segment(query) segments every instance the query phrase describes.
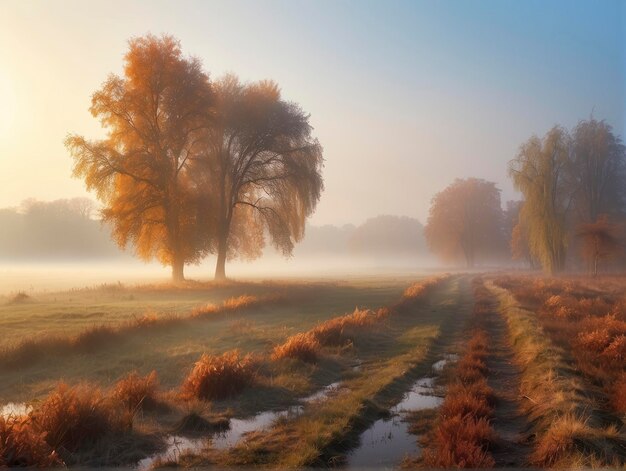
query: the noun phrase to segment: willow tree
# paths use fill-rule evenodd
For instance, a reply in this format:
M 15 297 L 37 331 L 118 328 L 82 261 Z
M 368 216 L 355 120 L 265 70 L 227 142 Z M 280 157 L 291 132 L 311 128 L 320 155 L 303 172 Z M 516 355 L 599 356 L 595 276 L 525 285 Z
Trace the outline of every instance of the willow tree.
M 573 204 L 576 211 L 576 219 L 583 224 L 594 224 L 602 214 L 616 214 L 624 210 L 626 191 L 626 151 L 619 137 L 614 134 L 611 126 L 605 122 L 591 118 L 588 120 L 579 122 L 572 132 L 572 157 L 568 170 L 570 185 L 575 189 Z
M 88 140 L 81 136 L 71 135 L 66 139 L 66 145 L 74 158 L 74 176 L 84 178 L 88 189 L 95 190 L 104 207 L 102 211 L 103 219 L 112 224 L 114 240 L 123 248 L 132 243 L 138 256 L 147 260 L 155 257 L 164 264 L 171 265 L 173 280 L 184 280 L 184 263 L 198 261 L 204 254 L 199 234 L 200 200 L 194 192 L 194 181 L 189 173 L 190 159 L 198 152 L 200 140 L 209 124 L 213 101 L 213 93 L 207 76 L 202 70 L 200 61 L 183 57 L 178 41 L 169 36 L 157 37 L 149 35 L 129 40 L 129 50 L 124 57 L 124 76 L 111 75 L 93 96 L 90 111 L 107 131 L 107 138 L 100 140 Z
M 500 191 L 493 182 L 489 182 L 481 179 L 471 178 L 467 179 L 458 179 L 434 197 L 431 204 L 428 220 L 424 230 L 427 242 L 431 250 L 447 261 L 454 261 L 463 258 L 468 267 L 473 267 L 478 256 L 494 253 L 499 249 L 503 242 L 502 224 L 503 214 L 501 206 Z
M 509 174 L 513 181 L 515 188 L 524 194 L 524 203 L 520 212 L 520 220 L 527 230 L 528 244 L 532 256 L 541 262 L 543 269 L 551 274 L 563 270 L 565 262 L 567 243 L 566 219 L 571 200 L 572 192 L 567 183 L 567 169 L 570 159 L 570 139 L 566 131 L 556 125 L 541 139 L 534 136 L 521 146 L 517 157 L 509 162 Z
M 214 209 L 212 248 L 218 255 L 214 278 L 222 279 L 226 277 L 225 268 L 226 259 L 240 256 L 251 259 L 259 256 L 265 243 L 265 234 L 269 235 L 272 244 L 285 255 L 291 255 L 295 243 L 303 237 L 306 219 L 314 210 L 323 189 L 321 170 L 323 165 L 322 148 L 313 136 L 309 118 L 297 104 L 283 100 L 278 86 L 273 82 L 265 81 L 243 85 L 235 76 L 227 76 L 214 85 L 217 98 L 217 113 L 214 126 L 208 131 L 204 156 L 196 162 L 199 175 L 206 174 L 206 204 Z

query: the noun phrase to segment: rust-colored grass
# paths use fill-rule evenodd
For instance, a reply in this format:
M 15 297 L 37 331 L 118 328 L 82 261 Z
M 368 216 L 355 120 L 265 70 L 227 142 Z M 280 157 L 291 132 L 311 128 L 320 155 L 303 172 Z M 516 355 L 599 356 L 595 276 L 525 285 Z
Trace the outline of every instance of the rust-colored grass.
M 566 348 L 574 359 L 579 370 L 593 381 L 602 384 L 609 401 L 617 412 L 623 412 L 621 396 L 622 391 L 614 386 L 625 371 L 626 359 L 626 312 L 623 295 L 626 284 L 624 278 L 612 278 L 603 283 L 593 280 L 545 279 L 541 278 L 509 277 L 496 278 L 495 283 L 509 290 L 519 302 L 525 302 L 537 311 L 538 318 L 542 326 L 556 344 Z
M 320 347 L 320 344 L 314 336 L 309 333 L 300 333 L 290 337 L 282 344 L 277 346 L 273 349 L 272 356 L 272 360 L 279 360 L 285 358 L 297 359 L 298 360 L 309 363 L 315 363 L 317 360 Z
M 7 419 L 0 417 L 0 468 L 9 467 L 52 467 L 64 465 L 62 461 L 58 455 L 50 445 L 45 441 L 45 433 L 35 430 L 30 417 L 11 417 Z
M 254 362 L 250 355 L 242 356 L 235 350 L 219 355 L 213 355 L 205 354 L 197 361 L 181 387 L 182 392 L 185 396 L 204 400 L 223 399 L 237 395 L 247 387 L 253 384 L 255 375 Z
M 98 388 L 88 384 L 82 384 L 71 386 L 61 382 L 49 395 L 31 414 L 32 421 L 36 429 L 44 433 L 46 442 L 57 452 L 63 451 L 76 452 L 92 445 L 107 435 L 122 430 L 123 426 L 119 414 Z
M 135 370 L 125 377 L 118 381 L 115 385 L 112 392 L 112 397 L 124 405 L 127 410 L 133 413 L 141 409 L 153 408 L 157 403 L 157 395 L 159 383 L 156 371 L 153 371 L 147 375 L 143 376 L 139 375 Z
M 467 344 L 466 352 L 456 365 L 456 381 L 449 386 L 443 403 L 439 409 L 434 431 L 423 453 L 423 462 L 426 467 L 451 468 L 489 468 L 494 466 L 495 462 L 489 451 L 489 446 L 496 438 L 489 421 L 493 414 L 493 392 L 486 382 L 487 369 L 484 362 L 488 352 L 486 333 L 481 330 L 476 330 Z M 486 305 L 482 304 L 474 312 L 475 316 L 483 313 Z
M 370 327 L 376 322 L 377 318 L 376 314 L 369 310 L 361 310 L 357 308 L 353 313 L 330 319 L 320 324 L 311 330 L 311 335 L 322 345 L 341 345 L 354 340 L 355 336 L 364 330 Z

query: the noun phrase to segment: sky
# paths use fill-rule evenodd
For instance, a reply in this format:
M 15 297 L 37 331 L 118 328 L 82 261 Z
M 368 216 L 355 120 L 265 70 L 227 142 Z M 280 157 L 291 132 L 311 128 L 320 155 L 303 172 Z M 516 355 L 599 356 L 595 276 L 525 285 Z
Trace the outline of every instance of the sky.
M 278 82 L 286 99 L 299 103 L 309 114 L 314 133 L 324 148 L 325 189 L 311 224 L 358 224 L 378 214 L 404 215 L 426 220 L 431 198 L 456 178 L 477 177 L 497 182 L 504 201 L 518 197 L 507 177 L 507 162 L 515 156 L 520 144 L 534 134 L 541 135 L 557 123 L 569 128 L 591 115 L 608 121 L 620 135 L 625 135 L 626 75 L 626 3 L 617 1 L 531 1 L 503 0 L 449 1 L 266 0 L 250 1 L 58 1 L 0 0 L 0 207 L 15 206 L 28 197 L 47 200 L 88 195 L 81 180 L 71 178 L 72 160 L 62 142 L 69 132 L 95 139 L 104 135 L 98 121 L 89 114 L 90 98 L 110 73 L 121 73 L 128 38 L 149 33 L 167 33 L 179 38 L 184 53 L 200 58 L 212 78 L 233 72 L 246 81 L 272 79 Z

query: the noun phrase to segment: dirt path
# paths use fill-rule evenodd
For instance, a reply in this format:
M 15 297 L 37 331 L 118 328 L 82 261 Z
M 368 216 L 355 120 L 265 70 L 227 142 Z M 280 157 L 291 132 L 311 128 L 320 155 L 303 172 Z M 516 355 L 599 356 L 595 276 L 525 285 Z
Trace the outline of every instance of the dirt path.
M 523 467 L 528 466 L 528 457 L 532 448 L 527 440 L 530 426 L 526 418 L 521 412 L 520 401 L 525 400 L 519 395 L 521 374 L 514 360 L 512 349 L 508 341 L 506 322 L 497 311 L 494 302 L 493 309 L 485 317 L 484 327 L 491 341 L 490 353 L 486 363 L 489 370 L 488 384 L 493 389 L 496 396 L 495 414 L 492 425 L 499 439 L 497 447 L 491 451 L 496 463 L 496 467 Z

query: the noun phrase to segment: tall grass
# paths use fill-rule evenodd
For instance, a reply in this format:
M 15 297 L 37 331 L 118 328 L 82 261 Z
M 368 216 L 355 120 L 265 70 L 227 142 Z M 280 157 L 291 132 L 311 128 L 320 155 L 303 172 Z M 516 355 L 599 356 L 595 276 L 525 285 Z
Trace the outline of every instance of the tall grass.
M 30 417 L 13 417 L 5 418 L 0 416 L 0 468 L 9 467 L 53 467 L 63 465 L 63 461 L 51 446 L 46 442 L 45 438 L 46 434 L 35 429 Z
M 153 408 L 157 404 L 158 378 L 155 370 L 144 376 L 140 376 L 135 370 L 117 382 L 114 387 L 112 393 L 112 397 L 123 405 L 129 412 L 133 413 L 141 409 Z
M 250 355 L 242 356 L 235 350 L 218 355 L 203 354 L 186 378 L 181 388 L 183 395 L 187 397 L 206 400 L 223 399 L 237 395 L 247 387 L 253 385 L 255 374 L 254 361 Z
M 556 344 L 565 348 L 575 360 L 577 368 L 593 381 L 602 384 L 610 403 L 616 412 L 626 413 L 626 406 L 622 397 L 624 391 L 620 386 L 616 387 L 625 371 L 626 359 L 626 310 L 622 298 L 624 290 L 618 294 L 611 288 L 608 292 L 602 291 L 602 285 L 593 282 L 593 289 L 584 285 L 581 280 L 545 279 L 536 279 L 530 283 L 524 278 L 507 277 L 497 279 L 496 283 L 501 286 L 506 286 L 517 300 L 524 299 L 537 313 L 537 317 L 541 325 Z M 617 278 L 609 286 L 618 286 Z M 622 280 L 622 287 L 626 291 L 626 281 Z
M 297 359 L 298 360 L 309 363 L 313 363 L 317 362 L 320 345 L 316 338 L 308 332 L 296 334 L 290 337 L 282 344 L 277 346 L 273 349 L 272 356 L 272 360 L 279 360 L 285 358 Z
M 549 280 L 530 281 L 508 277 L 495 280 L 498 285 L 507 289 L 498 288 L 494 283 L 490 288 L 498 295 L 501 309 L 506 319 L 510 339 L 513 346 L 515 358 L 522 371 L 521 394 L 524 399 L 522 403 L 523 409 L 533 427 L 534 447 L 531 464 L 535 466 L 582 467 L 601 467 L 614 466 L 616 459 L 623 464 L 625 455 L 612 427 L 607 427 L 603 418 L 598 416 L 596 404 L 587 392 L 588 386 L 566 361 L 563 349 L 552 342 L 544 327 L 543 314 L 538 315 L 521 306 L 542 305 L 546 301 L 556 295 L 577 293 L 581 299 L 589 295 L 589 289 L 577 286 L 573 281 Z M 571 335 L 571 320 L 578 316 L 574 313 L 558 318 L 564 331 L 562 335 Z M 549 309 L 558 309 L 565 306 L 562 302 L 552 299 L 549 303 Z M 516 299 L 519 292 L 520 302 Z
M 422 459 L 425 466 L 441 468 L 489 468 L 494 466 L 495 462 L 489 450 L 490 445 L 495 441 L 495 434 L 490 422 L 493 412 L 493 392 L 486 382 L 487 369 L 484 362 L 488 353 L 487 348 L 487 338 L 484 331 L 476 329 L 467 345 L 465 353 L 456 366 L 456 381 L 449 386 L 443 403 L 438 411 L 438 417 L 431 437 L 424 449 Z
M 94 445 L 99 440 L 110 434 L 122 431 L 125 427 L 121 418 L 120 412 L 110 403 L 100 389 L 87 383 L 71 386 L 61 382 L 31 414 L 32 421 L 36 429 L 44 433 L 46 442 L 57 452 L 67 451 L 73 453 Z

